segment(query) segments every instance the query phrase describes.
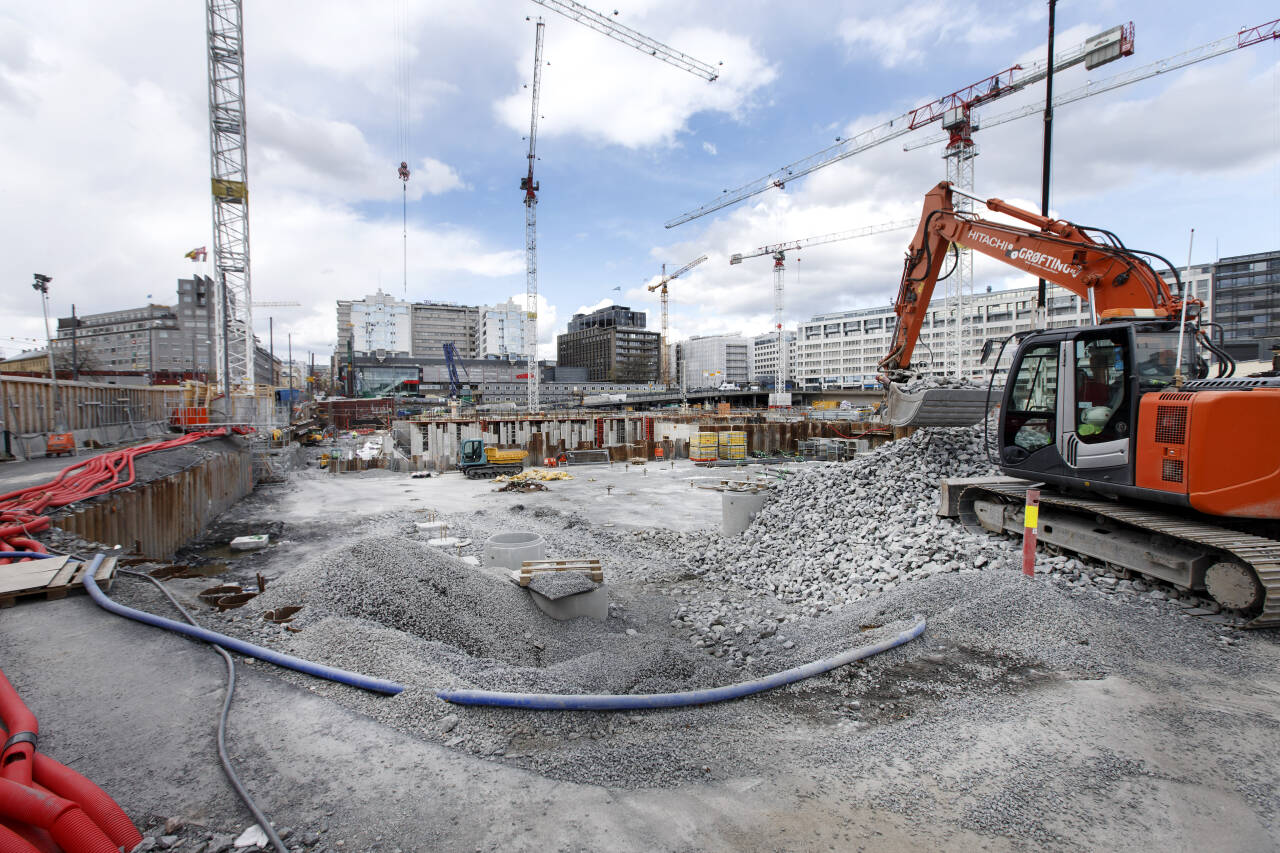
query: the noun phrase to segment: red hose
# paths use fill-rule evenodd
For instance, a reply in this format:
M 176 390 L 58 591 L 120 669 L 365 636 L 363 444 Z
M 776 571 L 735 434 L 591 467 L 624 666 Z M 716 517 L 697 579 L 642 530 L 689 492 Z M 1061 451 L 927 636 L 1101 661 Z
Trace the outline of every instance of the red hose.
M 136 479 L 134 462 L 137 457 L 148 453 L 184 446 L 204 439 L 225 436 L 232 432 L 244 434 L 247 428 L 223 428 L 191 433 L 169 440 L 136 446 L 101 454 L 68 466 L 47 483 L 13 491 L 0 496 L 0 550 L 27 550 L 47 554 L 43 545 L 30 538 L 31 534 L 47 528 L 51 522 L 44 513 L 47 509 L 60 507 L 130 486 Z M 10 563 L 10 559 L 0 559 L 0 565 Z
M 36 750 L 34 741 L 39 723 L 5 676 L 0 670 L 0 735 L 10 744 L 0 755 L 0 820 L 0 831 L 0 853 L 56 853 L 59 849 L 75 853 L 118 853 L 119 849 L 132 850 L 143 838 L 115 801 L 99 787 L 79 773 Z M 12 743 L 15 735 L 31 735 Z
M 119 853 L 119 849 L 111 841 L 74 802 L 4 779 L 0 779 L 0 814 L 47 830 L 59 846 L 70 853 Z
M 30 842 L 17 832 L 0 821 L 0 853 L 43 853 L 41 849 Z
M 25 786 L 30 786 L 33 780 L 35 739 L 38 734 L 38 721 L 0 670 L 0 718 L 4 723 L 7 745 L 0 753 L 0 778 Z M 31 739 L 12 742 L 14 736 L 27 735 Z
M 45 787 L 55 794 L 78 803 L 85 813 L 109 838 L 117 846 L 131 851 L 142 840 L 142 836 L 118 804 L 104 791 L 94 783 L 74 770 L 37 751 L 35 756 L 34 773 L 36 783 Z

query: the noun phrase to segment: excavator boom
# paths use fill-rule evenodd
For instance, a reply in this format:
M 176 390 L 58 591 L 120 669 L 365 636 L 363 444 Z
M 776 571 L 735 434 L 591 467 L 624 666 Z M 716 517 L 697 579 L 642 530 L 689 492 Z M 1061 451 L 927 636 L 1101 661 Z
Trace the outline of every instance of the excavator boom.
M 890 351 L 879 367 L 891 376 L 907 371 L 936 286 L 952 243 L 973 250 L 1058 285 L 1090 302 L 1099 320 L 1130 319 L 1173 319 L 1180 313 L 1183 304 L 1145 259 L 1128 249 L 1111 232 L 1083 227 L 1067 221 L 1050 219 L 995 198 L 979 200 L 991 211 L 1025 222 L 1027 227 L 984 219 L 954 209 L 952 198 L 958 191 L 944 181 L 927 193 L 920 222 L 906 257 L 895 308 L 899 320 Z M 1189 300 L 1189 308 L 1200 305 L 1199 300 Z

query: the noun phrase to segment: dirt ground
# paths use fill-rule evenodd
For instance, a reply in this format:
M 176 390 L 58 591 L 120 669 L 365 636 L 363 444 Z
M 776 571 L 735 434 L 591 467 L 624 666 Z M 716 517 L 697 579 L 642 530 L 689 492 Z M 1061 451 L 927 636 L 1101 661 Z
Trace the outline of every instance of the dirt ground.
M 933 578 L 868 605 L 867 618 L 905 619 L 917 608 L 931 623 L 921 640 L 868 662 L 729 705 L 628 715 L 541 713 L 457 708 L 428 697 L 379 698 L 254 663 L 241 666 L 228 746 L 250 790 L 297 850 L 868 850 L 1280 850 L 1274 756 L 1280 721 L 1280 650 L 1275 632 L 1236 632 L 1163 608 L 1127 604 L 1034 578 L 1023 601 L 1009 577 L 980 573 Z M 222 777 L 212 742 L 225 674 L 213 651 L 174 635 L 112 616 L 79 596 L 0 610 L 0 654 L 6 674 L 41 720 L 41 749 L 84 772 L 113 794 L 148 834 L 157 835 L 166 817 L 182 820 L 176 850 L 214 850 L 252 822 Z M 443 516 L 478 546 L 494 530 L 536 529 L 576 547 L 593 542 L 606 565 L 639 559 L 629 531 L 654 527 L 687 531 L 719 525 L 720 496 L 688 484 L 707 473 L 682 465 L 585 469 L 537 494 L 493 494 L 494 485 L 449 475 L 424 480 L 378 472 L 333 477 L 306 470 L 241 502 L 183 559 L 218 574 L 168 582 L 184 601 L 199 609 L 195 593 L 214 582 L 279 577 L 342 541 L 365 536 L 413 536 L 414 521 Z M 673 573 L 648 579 L 620 569 L 610 581 L 630 620 L 616 625 L 659 633 L 681 595 L 736 602 L 732 589 L 706 589 Z M 120 579 L 111 594 L 129 604 L 169 616 L 166 604 L 137 581 Z M 271 548 L 239 557 L 219 548 L 234 534 L 272 532 Z M 383 721 L 377 704 L 412 700 L 422 724 Z M 452 715 L 456 728 L 441 733 L 440 721 Z

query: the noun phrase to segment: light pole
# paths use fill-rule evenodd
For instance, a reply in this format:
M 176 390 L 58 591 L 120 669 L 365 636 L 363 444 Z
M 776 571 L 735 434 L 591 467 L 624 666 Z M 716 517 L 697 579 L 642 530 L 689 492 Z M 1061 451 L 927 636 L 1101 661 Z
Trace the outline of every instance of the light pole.
M 53 280 L 51 276 L 35 273 L 32 288 L 41 293 L 42 311 L 46 330 L 47 346 L 53 401 L 53 422 L 49 432 L 58 432 L 61 428 L 61 408 L 55 368 L 52 344 L 52 337 L 48 313 L 48 285 Z
M 291 333 L 287 333 L 288 362 L 289 394 L 289 424 L 291 425 L 292 421 L 294 400 L 293 401 L 294 379 L 292 364 Z

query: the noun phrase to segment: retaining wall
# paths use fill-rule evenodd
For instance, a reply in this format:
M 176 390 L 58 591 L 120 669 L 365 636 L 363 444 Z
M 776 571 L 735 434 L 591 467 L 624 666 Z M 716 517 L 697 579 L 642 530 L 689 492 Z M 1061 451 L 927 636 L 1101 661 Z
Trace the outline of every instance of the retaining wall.
M 54 518 L 54 525 L 87 540 L 110 546 L 121 545 L 128 551 L 136 550 L 144 557 L 169 560 L 179 548 L 201 535 L 211 521 L 253 490 L 254 483 L 252 454 L 246 445 L 226 439 L 212 454 L 192 466 L 165 476 L 76 505 L 68 513 Z

